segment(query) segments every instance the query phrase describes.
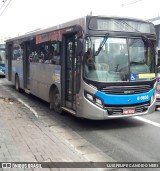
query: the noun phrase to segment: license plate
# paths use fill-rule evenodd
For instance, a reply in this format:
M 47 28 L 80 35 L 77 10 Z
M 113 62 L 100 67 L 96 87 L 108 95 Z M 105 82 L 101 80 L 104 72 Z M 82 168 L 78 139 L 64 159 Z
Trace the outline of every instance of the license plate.
M 135 112 L 135 108 L 127 108 L 123 109 L 123 114 L 125 115 L 130 114 L 134 114 Z

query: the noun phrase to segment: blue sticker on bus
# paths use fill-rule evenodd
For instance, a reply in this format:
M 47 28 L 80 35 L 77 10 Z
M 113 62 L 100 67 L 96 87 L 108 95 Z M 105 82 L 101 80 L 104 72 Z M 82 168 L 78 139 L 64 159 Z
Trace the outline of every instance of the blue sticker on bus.
M 136 81 L 136 74 L 132 73 L 130 75 L 130 81 Z

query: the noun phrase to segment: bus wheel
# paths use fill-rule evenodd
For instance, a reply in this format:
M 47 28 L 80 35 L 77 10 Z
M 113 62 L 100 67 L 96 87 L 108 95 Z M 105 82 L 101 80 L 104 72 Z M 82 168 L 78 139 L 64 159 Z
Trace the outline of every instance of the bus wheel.
M 18 92 L 20 92 L 20 86 L 19 79 L 18 75 L 16 75 L 15 80 L 15 87 Z
M 57 88 L 55 88 L 53 92 L 53 108 L 55 112 L 61 114 L 62 112 L 61 103 L 61 99 L 60 94 Z

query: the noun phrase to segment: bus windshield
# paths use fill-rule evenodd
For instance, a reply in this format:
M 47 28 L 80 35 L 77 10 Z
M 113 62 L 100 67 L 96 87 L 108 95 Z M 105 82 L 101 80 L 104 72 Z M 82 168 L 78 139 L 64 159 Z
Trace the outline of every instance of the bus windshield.
M 155 78 L 155 54 L 151 45 L 151 43 L 148 43 L 141 38 L 118 38 L 112 37 L 100 36 L 98 37 L 86 37 L 86 43 L 84 69 L 84 77 L 87 79 L 100 82 L 112 82 L 117 81 L 121 82 L 126 81 L 139 81 L 150 80 Z

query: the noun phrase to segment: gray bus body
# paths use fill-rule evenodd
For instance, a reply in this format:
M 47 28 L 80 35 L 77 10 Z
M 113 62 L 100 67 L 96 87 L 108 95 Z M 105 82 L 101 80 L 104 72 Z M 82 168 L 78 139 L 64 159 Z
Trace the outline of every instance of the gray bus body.
M 6 41 L 6 75 L 9 81 L 12 81 L 18 91 L 22 89 L 48 102 L 55 111 L 60 113 L 65 110 L 78 117 L 101 120 L 127 117 L 152 113 L 155 109 L 155 90 L 156 80 L 155 61 L 154 46 L 156 42 L 156 34 L 152 23 L 134 19 L 110 17 L 87 16 L 76 20 L 53 27 L 23 35 Z M 131 65 L 131 49 L 136 49 L 140 53 L 144 52 L 142 57 L 135 56 L 137 58 L 145 58 L 139 62 L 135 61 Z M 92 64 L 87 57 L 89 48 L 92 52 L 89 54 L 94 61 L 94 71 L 92 70 L 90 76 L 89 74 Z M 100 63 L 102 51 L 105 51 L 105 61 Z M 113 55 L 114 52 L 122 51 L 126 50 L 123 56 L 119 54 Z M 118 63 L 113 65 L 114 61 Z

